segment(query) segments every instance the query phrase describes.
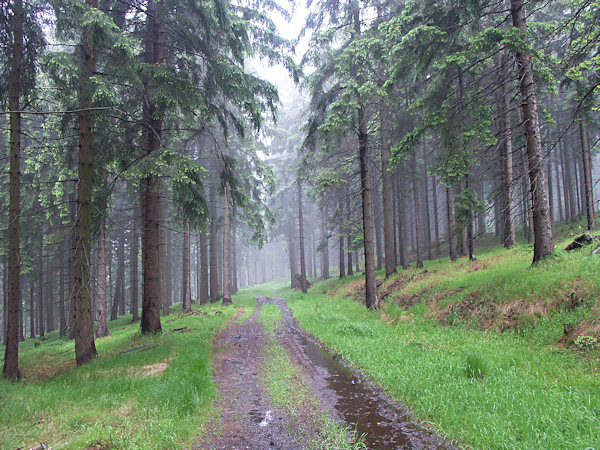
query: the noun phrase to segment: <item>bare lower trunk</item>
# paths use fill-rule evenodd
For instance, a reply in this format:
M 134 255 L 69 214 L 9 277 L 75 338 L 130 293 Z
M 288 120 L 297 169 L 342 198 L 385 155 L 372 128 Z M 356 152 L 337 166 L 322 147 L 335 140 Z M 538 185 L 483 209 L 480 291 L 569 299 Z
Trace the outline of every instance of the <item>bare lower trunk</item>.
M 345 278 L 346 278 L 346 258 L 345 260 L 346 255 L 344 255 L 344 236 L 342 228 L 342 224 L 340 220 L 339 229 L 340 251 L 339 257 L 339 261 L 340 279 Z
M 186 216 L 184 219 L 183 249 L 182 271 L 183 273 L 182 306 L 182 312 L 191 312 L 191 295 L 190 272 L 190 243 L 189 220 Z
M 394 230 L 393 190 L 392 176 L 389 171 L 390 149 L 388 133 L 387 109 L 383 106 L 380 113 L 381 152 L 382 182 L 383 210 L 383 222 L 385 265 L 386 278 L 396 273 Z
M 502 151 L 502 163 L 503 167 L 502 174 L 502 183 L 503 197 L 504 201 L 502 205 L 503 227 L 503 243 L 506 248 L 512 248 L 516 243 L 515 219 L 514 214 L 514 194 L 513 163 L 512 128 L 510 106 L 510 93 L 508 87 L 508 55 L 505 53 L 502 58 L 502 68 L 503 72 L 501 102 L 502 100 L 502 136 L 503 140 Z
M 306 294 L 307 290 L 306 270 L 305 261 L 304 236 L 303 213 L 303 209 L 302 186 L 301 182 L 298 178 L 297 185 L 298 216 L 299 226 L 299 243 L 300 265 L 300 273 L 299 286 L 302 292 Z
M 92 47 L 91 37 L 84 32 L 80 49 L 82 64 L 85 69 L 82 73 L 80 83 L 82 87 L 79 94 L 80 98 L 79 127 L 79 147 L 77 205 L 76 241 L 74 275 L 75 319 L 75 344 L 76 364 L 80 365 L 89 361 L 97 356 L 94 339 L 91 312 L 90 274 L 91 212 L 94 156 L 93 131 L 93 119 L 90 109 L 92 104 L 89 86 L 96 69 L 95 51 Z M 97 8 L 97 0 L 87 0 L 87 4 L 93 8 Z
M 160 207 L 160 217 L 161 225 L 159 229 L 159 258 L 161 282 L 161 303 L 163 316 L 169 315 L 169 307 L 171 304 L 171 283 L 169 271 L 170 262 L 168 256 L 168 230 L 166 218 L 167 209 L 166 198 L 166 187 L 162 186 L 161 190 Z
M 142 260 L 143 284 L 141 330 L 142 334 L 161 332 L 160 309 L 161 305 L 160 274 L 158 259 L 159 228 L 161 224 L 159 182 L 158 177 L 154 174 L 150 174 L 142 181 L 141 192 L 143 197 L 142 212 Z M 158 65 L 163 65 L 163 29 L 161 21 L 160 7 L 155 9 L 154 0 L 149 0 L 146 7 L 147 11 L 146 34 L 146 62 Z M 149 101 L 144 107 L 144 122 L 146 126 L 146 153 L 150 154 L 160 149 L 160 140 L 162 129 L 162 114 L 158 111 L 153 101 Z M 151 87 L 149 94 L 153 94 L 155 87 Z M 154 95 L 148 95 L 150 99 Z
M 39 337 L 44 339 L 45 335 L 45 317 L 44 312 L 45 308 L 44 295 L 45 294 L 44 287 L 44 270 L 43 247 L 43 242 L 44 238 L 42 229 L 42 234 L 40 242 L 38 257 L 38 323 Z
M 133 214 L 133 224 L 131 232 L 131 249 L 130 258 L 131 262 L 130 273 L 131 294 L 130 307 L 130 311 L 132 315 L 132 322 L 137 322 L 139 319 L 139 288 L 138 269 L 139 247 L 139 240 L 137 232 L 139 228 L 139 208 L 134 201 Z
M 65 300 L 65 255 L 68 255 L 68 246 L 64 245 L 69 241 L 66 238 L 64 242 L 59 249 L 59 336 L 64 337 L 66 334 L 67 328 Z
M 329 267 L 329 245 L 326 230 L 325 220 L 322 217 L 321 222 L 321 241 L 320 245 L 322 254 L 322 268 L 321 273 L 322 279 L 326 280 L 330 278 Z
M 218 268 L 217 239 L 217 209 L 216 186 L 216 180 L 213 173 L 213 178 L 211 181 L 209 197 L 210 195 L 210 297 L 211 303 L 215 303 L 219 301 Z
M 534 255 L 533 259 L 534 263 L 554 252 L 554 246 L 549 213 L 548 195 L 545 177 L 542 165 L 543 160 L 541 138 L 539 123 L 537 99 L 533 72 L 530 55 L 526 52 L 517 52 L 516 57 L 519 67 L 519 74 L 520 88 L 523 99 L 522 106 L 525 122 L 525 129 L 527 137 L 527 150 L 529 170 L 530 186 L 533 198 Z M 511 0 L 511 13 L 514 27 L 518 28 L 524 35 L 527 31 L 525 13 L 523 9 L 523 0 Z
M 232 303 L 231 292 L 231 213 L 229 195 L 230 197 L 229 186 L 227 182 L 225 183 L 223 203 L 224 207 L 223 209 L 224 213 L 223 218 L 223 305 L 225 306 Z
M 397 181 L 396 185 L 398 202 L 398 236 L 399 256 L 400 264 L 405 271 L 409 267 L 408 258 L 408 253 L 407 248 L 408 244 L 407 231 L 407 220 L 405 194 L 403 180 L 401 176 L 401 172 L 402 168 L 399 168 L 399 171 L 397 175 Z
M 422 237 L 421 218 L 421 207 L 420 202 L 419 187 L 417 177 L 416 150 L 413 150 L 411 158 L 411 167 L 413 190 L 415 214 L 414 218 L 415 220 L 415 229 L 416 251 L 416 268 L 423 268 L 422 242 L 421 244 Z
M 207 235 L 203 232 L 201 232 L 199 237 L 200 243 L 200 263 L 201 267 L 200 282 L 200 304 L 208 303 L 209 299 L 209 288 L 208 265 L 208 242 Z
M 10 153 L 9 210 L 8 236 L 9 244 L 8 267 L 7 317 L 6 340 L 3 371 L 5 376 L 12 380 L 17 380 L 20 376 L 18 361 L 19 327 L 20 317 L 21 301 L 20 270 L 20 236 L 19 232 L 20 222 L 20 156 L 21 116 L 19 112 L 20 108 L 20 90 L 23 49 L 23 13 L 22 0 L 13 0 L 13 44 L 9 85 L 10 131 Z
M 595 227 L 595 221 L 593 203 L 593 189 L 590 150 L 587 126 L 583 118 L 579 126 L 580 135 L 582 150 L 582 170 L 584 190 L 584 203 L 587 220 L 587 226 L 588 230 L 593 230 Z
M 454 217 L 452 187 L 446 187 L 446 198 L 448 238 L 450 260 L 454 263 L 457 259 L 457 254 L 455 236 Z
M 98 229 L 97 264 L 97 320 L 96 337 L 104 337 L 109 335 L 107 324 L 107 306 L 106 285 L 107 281 L 106 276 L 106 267 L 105 224 L 104 210 L 101 215 Z

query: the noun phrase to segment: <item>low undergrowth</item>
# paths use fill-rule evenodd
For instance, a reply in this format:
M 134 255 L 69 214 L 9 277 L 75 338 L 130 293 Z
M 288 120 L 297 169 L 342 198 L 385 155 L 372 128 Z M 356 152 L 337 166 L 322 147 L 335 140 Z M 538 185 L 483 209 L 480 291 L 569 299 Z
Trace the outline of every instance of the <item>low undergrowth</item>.
M 154 336 L 142 336 L 139 332 L 139 323 L 130 324 L 130 315 L 109 323 L 110 336 L 96 340 L 99 358 L 79 368 L 74 367 L 74 342 L 60 339 L 55 331 L 36 348 L 37 339 L 28 339 L 20 346 L 20 363 L 24 378 L 15 384 L 0 378 L 0 448 L 32 447 L 41 443 L 48 447 L 75 448 L 160 448 L 185 446 L 191 443 L 212 411 L 212 403 L 217 391 L 212 380 L 211 357 L 211 344 L 216 333 L 234 313 L 234 307 L 223 308 L 218 304 L 201 306 L 203 313 L 183 316 L 177 311 L 162 319 L 163 331 L 188 326 L 187 330 Z M 148 348 L 124 353 L 120 351 L 142 346 Z

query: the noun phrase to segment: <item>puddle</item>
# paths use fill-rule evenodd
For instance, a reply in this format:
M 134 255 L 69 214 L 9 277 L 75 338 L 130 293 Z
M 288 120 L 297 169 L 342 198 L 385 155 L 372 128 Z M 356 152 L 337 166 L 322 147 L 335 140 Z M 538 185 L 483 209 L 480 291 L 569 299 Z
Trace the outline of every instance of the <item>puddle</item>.
M 389 401 L 371 386 L 363 381 L 350 369 L 338 361 L 326 350 L 295 326 L 291 312 L 282 299 L 267 299 L 267 301 L 278 304 L 282 312 L 283 327 L 280 332 L 291 334 L 308 359 L 322 374 L 328 390 L 335 394 L 335 408 L 339 415 L 351 429 L 356 429 L 358 437 L 364 434 L 364 442 L 368 448 L 453 448 L 443 444 L 441 440 L 422 429 L 406 411 Z

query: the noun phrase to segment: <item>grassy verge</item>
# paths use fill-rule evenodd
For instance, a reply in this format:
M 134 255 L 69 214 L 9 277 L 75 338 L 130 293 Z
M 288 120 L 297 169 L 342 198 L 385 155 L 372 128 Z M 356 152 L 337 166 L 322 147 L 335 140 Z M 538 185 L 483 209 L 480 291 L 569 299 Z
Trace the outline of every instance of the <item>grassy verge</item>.
M 0 378 L 0 446 L 4 448 L 29 447 L 41 442 L 48 446 L 66 448 L 81 448 L 96 445 L 112 448 L 171 448 L 189 444 L 200 431 L 201 426 L 212 411 L 212 402 L 217 392 L 212 380 L 211 359 L 211 345 L 214 335 L 234 313 L 234 308 L 223 308 L 219 305 L 208 305 L 201 308 L 207 315 L 182 316 L 176 312 L 162 319 L 163 330 L 186 327 L 190 330 L 158 336 L 142 336 L 139 332 L 139 324 L 128 324 L 130 317 L 123 317 L 109 324 L 111 336 L 95 341 L 100 356 L 91 363 L 79 368 L 73 367 L 74 343 L 62 340 L 54 333 L 36 349 L 33 344 L 36 340 L 28 339 L 21 345 L 20 362 L 24 375 L 24 381 L 13 383 Z M 120 353 L 121 350 L 148 344 L 149 349 Z
M 387 281 L 388 295 L 381 310 L 372 313 L 353 298 L 360 286 L 360 275 L 342 281 L 332 280 L 316 283 L 306 296 L 288 289 L 282 291 L 301 325 L 342 357 L 362 370 L 396 399 L 410 407 L 419 418 L 434 425 L 444 434 L 466 445 L 481 448 L 594 448 L 600 441 L 600 380 L 597 351 L 572 351 L 555 345 L 567 322 L 589 333 L 597 319 L 600 288 L 597 276 L 600 258 L 590 256 L 587 250 L 570 253 L 560 251 L 551 259 L 531 269 L 529 249 L 518 247 L 510 251 L 491 249 L 481 253 L 477 263 L 460 262 L 452 264 L 445 260 L 429 262 L 423 270 L 410 269 Z M 508 311 L 504 305 L 521 305 L 520 315 L 530 310 L 533 319 L 502 333 L 499 326 L 482 327 L 483 316 L 461 314 L 462 309 L 455 309 L 452 320 L 440 322 L 442 310 L 450 305 L 465 305 L 464 300 L 474 298 L 478 300 L 465 306 L 474 310 L 481 304 L 491 304 L 495 311 Z M 572 291 L 583 300 L 574 305 L 560 306 L 561 299 L 567 302 Z M 541 303 L 553 305 L 544 309 Z
M 263 375 L 262 380 L 274 406 L 285 412 L 290 419 L 290 432 L 303 446 L 316 449 L 355 449 L 364 448 L 360 440 L 354 439 L 354 434 L 340 425 L 323 412 L 319 403 L 291 360 L 285 349 L 273 338 L 269 338 L 269 342 L 265 348 Z M 262 320 L 268 330 L 272 327 L 274 314 L 268 312 L 269 318 Z M 265 305 L 262 309 L 264 314 L 265 307 L 275 306 L 279 310 L 276 305 Z M 318 434 L 314 436 L 314 430 L 319 430 Z M 272 307 L 266 310 L 271 311 Z

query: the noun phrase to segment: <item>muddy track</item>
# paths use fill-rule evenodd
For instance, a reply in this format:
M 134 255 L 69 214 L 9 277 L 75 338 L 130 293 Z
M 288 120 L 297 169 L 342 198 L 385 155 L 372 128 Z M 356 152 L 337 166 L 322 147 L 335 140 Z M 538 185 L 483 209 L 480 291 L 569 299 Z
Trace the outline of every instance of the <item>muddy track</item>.
M 445 449 L 454 447 L 418 423 L 405 408 L 392 401 L 378 388 L 367 381 L 363 375 L 336 359 L 314 339 L 299 327 L 283 298 L 257 297 L 259 306 L 248 320 L 240 324 L 232 321 L 228 327 L 220 332 L 215 341 L 214 379 L 218 383 L 221 396 L 219 407 L 222 411 L 221 422 L 208 426 L 210 439 L 197 445 L 198 448 L 247 448 L 252 449 L 275 448 L 287 449 L 306 448 L 307 444 L 294 440 L 294 427 L 303 428 L 306 436 L 306 424 L 296 424 L 283 412 L 273 408 L 261 382 L 264 349 L 268 336 L 259 322 L 260 307 L 268 303 L 278 305 L 283 317 L 274 334 L 278 342 L 288 353 L 298 372 L 307 383 L 321 406 L 329 416 L 356 432 L 357 436 L 363 435 L 363 441 L 367 448 Z M 319 430 L 315 429 L 312 433 L 318 440 Z
M 261 384 L 260 376 L 263 359 L 263 352 L 267 336 L 259 322 L 260 308 L 257 308 L 249 319 L 241 323 L 236 323 L 235 318 L 217 336 L 214 342 L 215 360 L 213 370 L 221 397 L 216 409 L 221 410 L 221 420 L 208 425 L 207 439 L 195 445 L 194 448 L 213 449 L 298 449 L 303 448 L 295 443 L 284 427 L 285 419 L 282 413 L 273 408 Z

